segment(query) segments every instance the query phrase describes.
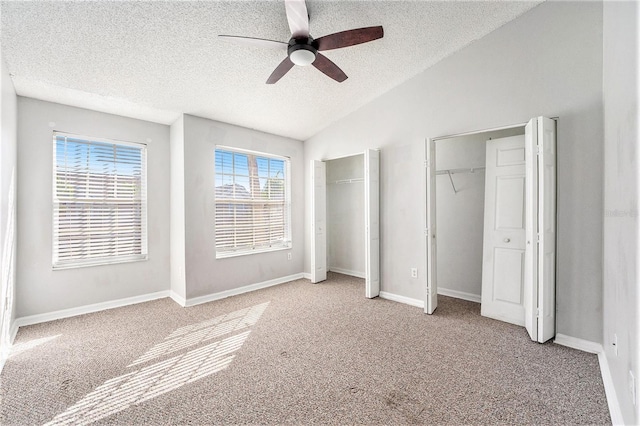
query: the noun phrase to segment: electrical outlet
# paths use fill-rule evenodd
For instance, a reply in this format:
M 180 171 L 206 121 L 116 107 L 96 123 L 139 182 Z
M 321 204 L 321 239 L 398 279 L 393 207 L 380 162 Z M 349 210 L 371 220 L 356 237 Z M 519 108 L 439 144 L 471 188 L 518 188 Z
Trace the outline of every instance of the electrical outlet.
M 292 255 L 289 251 L 287 254 L 287 260 L 292 260 Z
M 417 268 L 411 268 L 411 277 L 413 278 L 417 278 L 418 276 L 418 272 Z
M 614 334 L 613 337 L 612 344 L 614 351 L 614 353 L 617 357 L 618 355 L 618 341 L 617 334 Z
M 629 372 L 629 388 L 633 405 L 636 405 L 636 391 L 635 378 L 633 373 L 630 369 Z

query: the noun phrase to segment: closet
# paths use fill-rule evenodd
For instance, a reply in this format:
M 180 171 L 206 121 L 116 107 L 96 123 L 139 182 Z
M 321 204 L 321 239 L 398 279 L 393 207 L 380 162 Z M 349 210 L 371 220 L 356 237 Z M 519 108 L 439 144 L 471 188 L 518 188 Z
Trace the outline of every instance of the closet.
M 486 141 L 524 134 L 524 128 L 503 131 L 475 134 L 436 141 L 436 217 L 439 230 L 437 265 L 438 293 L 449 296 L 481 303 L 483 267 L 483 247 L 485 207 Z
M 362 154 L 326 160 L 311 160 L 310 168 L 311 172 L 311 268 L 310 279 L 313 284 L 326 280 L 327 270 L 365 278 L 365 297 L 370 298 L 377 297 L 380 292 L 379 189 L 380 184 L 379 179 L 379 150 L 369 149 Z
M 365 278 L 365 229 L 364 221 L 365 217 L 364 200 L 364 154 L 326 161 L 327 197 L 327 270 L 362 278 Z
M 481 303 L 481 315 L 526 327 L 531 339 L 542 343 L 555 335 L 555 259 L 556 173 L 555 169 L 556 125 L 554 120 L 544 117 L 535 117 L 525 124 L 511 126 L 500 129 L 430 139 L 426 140 L 426 220 L 427 272 L 425 312 L 431 315 L 437 307 L 437 295 L 441 294 Z

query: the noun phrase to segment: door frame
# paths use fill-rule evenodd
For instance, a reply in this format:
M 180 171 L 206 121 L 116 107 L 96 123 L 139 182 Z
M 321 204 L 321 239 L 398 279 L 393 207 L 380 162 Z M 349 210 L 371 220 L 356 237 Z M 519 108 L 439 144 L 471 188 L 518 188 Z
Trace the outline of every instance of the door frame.
M 364 151 L 328 158 L 323 158 L 319 160 L 309 160 L 311 179 L 311 210 L 312 214 L 311 221 L 311 261 L 312 265 L 311 278 L 312 283 L 317 283 L 326 279 L 326 273 L 328 270 L 328 262 L 325 260 L 325 278 L 320 280 L 314 279 L 313 268 L 313 260 L 317 253 L 318 246 L 324 251 L 326 260 L 327 254 L 327 231 L 316 235 L 314 221 L 316 202 L 315 196 L 314 162 L 319 161 L 324 162 L 357 156 L 362 156 L 365 163 L 364 171 L 365 175 L 363 177 L 366 183 L 369 172 L 367 165 L 367 153 L 370 151 L 378 151 L 378 176 L 379 174 L 379 149 L 368 148 Z M 380 286 L 379 238 L 378 241 L 378 247 L 369 247 L 371 231 L 370 226 L 370 210 L 366 204 L 364 207 L 366 217 L 364 222 L 365 230 L 365 238 L 364 245 L 365 253 L 370 258 L 372 254 L 378 253 L 377 270 L 377 274 L 371 273 L 371 259 L 367 260 L 365 266 L 365 297 L 372 298 L 379 296 Z M 365 184 L 365 204 L 371 201 L 367 195 L 367 189 L 371 187 Z M 324 180 L 325 184 L 325 210 L 326 208 L 326 167 Z M 378 181 L 378 218 L 380 209 L 379 200 L 379 179 Z M 320 242 L 318 238 L 325 240 Z M 379 228 L 377 235 L 379 236 Z M 377 226 L 379 227 L 379 220 Z
M 424 312 L 431 315 L 435 310 L 437 306 L 437 244 L 436 201 L 436 172 L 435 143 L 439 141 L 461 137 L 512 129 L 525 129 L 529 121 L 527 122 L 485 129 L 441 136 L 428 138 L 425 139 L 424 152 L 424 181 L 425 187 L 423 191 L 425 209 L 423 210 L 424 230 L 424 252 L 426 255 L 427 273 L 423 284 L 425 292 L 424 307 Z M 557 126 L 558 117 L 549 117 L 555 121 Z M 557 220 L 557 207 L 555 213 Z M 556 182 L 556 194 L 557 192 L 557 180 Z M 557 263 L 553 266 L 557 269 Z

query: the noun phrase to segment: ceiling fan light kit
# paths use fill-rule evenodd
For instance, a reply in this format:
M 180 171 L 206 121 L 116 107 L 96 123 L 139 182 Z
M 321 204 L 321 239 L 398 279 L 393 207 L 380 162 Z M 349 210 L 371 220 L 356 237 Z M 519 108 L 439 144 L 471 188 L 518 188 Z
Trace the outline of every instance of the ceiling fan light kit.
M 324 74 L 338 82 L 344 82 L 348 77 L 337 65 L 319 52 L 341 48 L 369 42 L 384 37 L 383 26 L 368 27 L 344 31 L 324 36 L 314 40 L 309 34 L 309 20 L 305 0 L 285 0 L 285 6 L 287 18 L 292 35 L 288 43 L 250 37 L 219 35 L 223 39 L 257 47 L 262 47 L 280 49 L 287 49 L 287 57 L 279 64 L 266 81 L 267 84 L 273 84 L 282 78 L 294 65 L 305 66 L 312 65 Z
M 312 38 L 307 39 L 290 39 L 288 50 L 288 57 L 295 65 L 304 66 L 310 65 L 316 60 L 317 54 L 317 49 L 312 44 Z

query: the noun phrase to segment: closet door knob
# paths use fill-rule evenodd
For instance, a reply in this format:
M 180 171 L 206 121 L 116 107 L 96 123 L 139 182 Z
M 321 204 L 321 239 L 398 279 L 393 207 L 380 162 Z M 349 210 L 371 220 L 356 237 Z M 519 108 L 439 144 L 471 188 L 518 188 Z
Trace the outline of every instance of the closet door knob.
M 510 239 L 508 238 L 504 238 L 504 242 L 507 243 L 511 242 L 510 241 Z

